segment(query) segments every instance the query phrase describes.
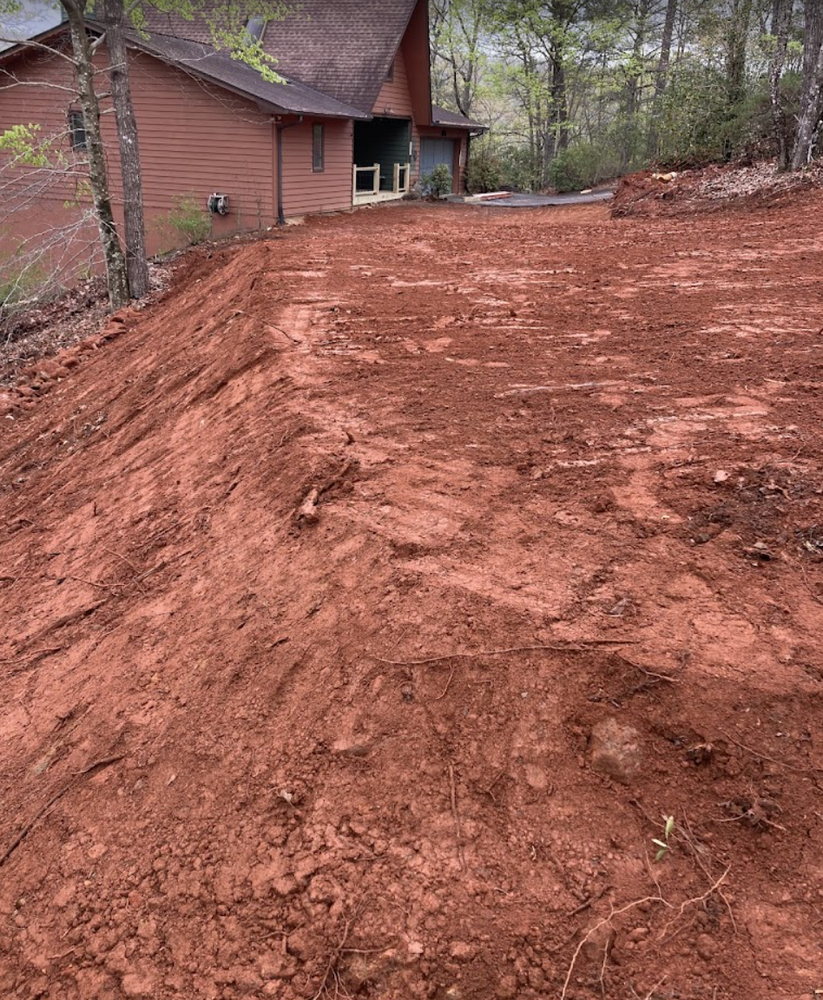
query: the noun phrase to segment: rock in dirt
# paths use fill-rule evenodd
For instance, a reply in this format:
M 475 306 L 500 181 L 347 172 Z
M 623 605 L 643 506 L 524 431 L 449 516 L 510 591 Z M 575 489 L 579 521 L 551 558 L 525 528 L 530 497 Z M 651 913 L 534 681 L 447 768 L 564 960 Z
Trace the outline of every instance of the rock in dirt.
M 611 716 L 593 726 L 590 742 L 591 764 L 593 769 L 627 785 L 640 769 L 642 755 L 638 732 L 631 726 L 623 725 Z
M 696 950 L 699 957 L 705 961 L 709 961 L 713 959 L 716 953 L 717 948 L 714 939 L 708 934 L 703 933 L 697 937 Z
M 319 514 L 317 508 L 319 500 L 319 491 L 314 487 L 302 502 L 296 513 L 296 519 L 298 523 L 313 524 L 319 520 Z
M 614 929 L 607 924 L 599 924 L 587 932 L 585 941 L 581 949 L 581 959 L 597 967 L 602 967 L 605 959 L 611 951 L 616 935 Z

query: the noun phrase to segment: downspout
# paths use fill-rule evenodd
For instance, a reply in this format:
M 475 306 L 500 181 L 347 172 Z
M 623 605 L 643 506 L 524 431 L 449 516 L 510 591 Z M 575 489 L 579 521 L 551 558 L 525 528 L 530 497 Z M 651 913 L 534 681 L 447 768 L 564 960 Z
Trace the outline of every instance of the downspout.
M 278 162 L 277 175 L 277 199 L 278 225 L 285 225 L 285 219 L 283 205 L 283 156 L 282 133 L 286 130 L 301 124 L 305 117 L 301 114 L 296 122 L 286 125 L 278 123 L 276 126 L 277 134 L 277 158 Z

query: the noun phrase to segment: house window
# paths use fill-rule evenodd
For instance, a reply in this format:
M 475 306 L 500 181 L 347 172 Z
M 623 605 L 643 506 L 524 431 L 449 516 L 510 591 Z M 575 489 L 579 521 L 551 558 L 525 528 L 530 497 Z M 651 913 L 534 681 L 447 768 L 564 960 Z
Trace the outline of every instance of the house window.
M 312 158 L 312 167 L 314 172 L 320 172 L 324 171 L 324 160 L 325 156 L 324 143 L 324 125 L 320 124 L 313 125 Z
M 88 147 L 87 138 L 82 113 L 78 110 L 70 110 L 68 113 L 68 126 L 71 149 L 75 151 L 85 151 Z
M 395 59 L 393 58 L 390 64 L 386 77 L 386 82 L 394 82 L 395 63 Z
M 245 29 L 249 40 L 252 43 L 261 41 L 266 25 L 266 19 L 258 16 L 250 18 L 246 23 Z

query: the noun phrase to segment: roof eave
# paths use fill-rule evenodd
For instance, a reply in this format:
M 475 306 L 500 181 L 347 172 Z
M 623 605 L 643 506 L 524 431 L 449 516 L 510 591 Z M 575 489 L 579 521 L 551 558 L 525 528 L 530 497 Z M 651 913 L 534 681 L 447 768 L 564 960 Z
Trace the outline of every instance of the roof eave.
M 144 43 L 132 36 L 126 40 L 128 46 L 159 60 L 172 67 L 189 74 L 252 102 L 262 109 L 278 114 L 299 115 L 347 120 L 354 118 L 363 119 L 371 116 L 364 116 L 354 108 L 342 110 L 338 112 L 324 111 L 312 111 L 304 109 L 286 107 L 275 102 L 266 100 L 216 77 L 206 71 L 189 65 L 164 54 L 148 42 Z

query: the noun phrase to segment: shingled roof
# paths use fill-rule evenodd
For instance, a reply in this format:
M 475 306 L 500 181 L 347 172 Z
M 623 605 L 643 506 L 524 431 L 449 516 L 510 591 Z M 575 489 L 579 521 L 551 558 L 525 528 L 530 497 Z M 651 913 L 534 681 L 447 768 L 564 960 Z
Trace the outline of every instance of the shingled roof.
M 143 51 L 202 79 L 222 86 L 273 110 L 321 116 L 361 119 L 369 116 L 355 108 L 345 104 L 300 82 L 285 78 L 283 83 L 273 83 L 264 79 L 257 70 L 204 43 L 153 33 L 147 39 L 129 31 L 127 39 L 129 46 Z M 278 75 L 282 75 L 278 66 Z
M 262 40 L 263 49 L 277 60 L 276 72 L 302 83 L 366 114 L 370 113 L 418 0 L 286 0 L 293 8 L 283 19 L 272 21 L 266 27 Z M 210 40 L 208 27 L 203 20 L 187 20 L 177 15 L 148 10 L 148 31 L 204 43 Z
M 432 105 L 432 124 L 444 126 L 486 131 L 489 127 L 484 125 L 457 113 L 436 105 Z

